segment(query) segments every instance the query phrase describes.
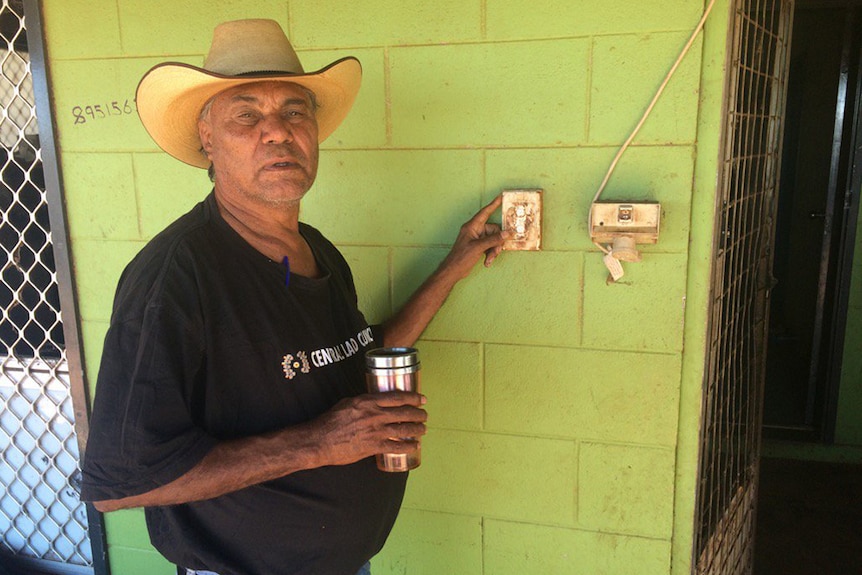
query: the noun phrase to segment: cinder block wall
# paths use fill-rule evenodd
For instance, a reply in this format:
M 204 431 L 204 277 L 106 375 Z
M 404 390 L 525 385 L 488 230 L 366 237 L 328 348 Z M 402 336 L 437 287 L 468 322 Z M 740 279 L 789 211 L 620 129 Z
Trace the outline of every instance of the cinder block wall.
M 244 17 L 273 17 L 285 26 L 309 71 L 349 53 L 363 61 L 364 85 L 350 118 L 323 147 L 318 181 L 303 204 L 304 217 L 339 245 L 354 268 L 363 308 L 370 320 L 381 320 L 398 307 L 442 258 L 462 222 L 503 188 L 536 186 L 545 190 L 544 251 L 503 254 L 491 269 L 480 269 L 456 289 L 419 343 L 430 421 L 421 468 L 412 474 L 403 511 L 385 551 L 374 560 L 374 573 L 481 575 L 572 573 L 657 575 L 689 572 L 706 297 L 726 27 L 726 2 L 722 2 L 611 181 L 604 199 L 662 201 L 664 217 L 660 244 L 646 248 L 643 263 L 627 265 L 624 281 L 608 287 L 603 264 L 586 231 L 588 206 L 615 152 L 631 131 L 704 9 L 700 0 L 437 0 L 432 2 L 304 0 L 231 1 L 43 0 L 65 188 L 89 382 L 94 383 L 115 285 L 124 264 L 159 230 L 205 196 L 210 187 L 204 171 L 182 165 L 157 150 L 133 113 L 136 81 L 153 64 L 167 59 L 200 64 L 217 22 Z M 111 564 L 120 575 L 170 575 L 172 569 L 150 548 L 140 510 L 106 516 Z

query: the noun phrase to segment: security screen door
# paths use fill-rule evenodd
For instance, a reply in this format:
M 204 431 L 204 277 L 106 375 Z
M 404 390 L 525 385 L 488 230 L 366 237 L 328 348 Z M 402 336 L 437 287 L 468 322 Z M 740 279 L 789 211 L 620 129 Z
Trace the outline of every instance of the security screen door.
M 60 312 L 60 298 L 36 111 L 36 103 L 23 1 L 3 0 L 0 9 L 0 214 L 0 353 L 0 447 L 3 455 L 0 469 L 0 565 L 16 570 L 23 566 L 47 573 L 93 573 L 93 558 L 89 536 L 87 510 L 78 498 L 79 450 L 72 399 L 69 364 Z M 34 2 L 27 8 L 30 14 L 36 9 Z
M 697 575 L 739 575 L 752 573 L 754 528 L 759 464 L 769 292 L 772 286 L 771 266 L 786 87 L 788 54 L 793 6 L 792 0 L 732 0 L 731 7 L 722 152 L 717 199 L 707 352 L 704 382 L 693 570 Z

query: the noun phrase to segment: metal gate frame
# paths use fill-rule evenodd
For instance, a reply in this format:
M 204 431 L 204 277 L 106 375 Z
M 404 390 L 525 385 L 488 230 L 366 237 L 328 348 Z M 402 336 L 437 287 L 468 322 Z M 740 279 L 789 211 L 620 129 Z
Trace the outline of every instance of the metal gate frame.
M 81 331 L 74 277 L 71 261 L 61 170 L 57 150 L 57 144 L 53 121 L 54 108 L 50 90 L 50 76 L 47 60 L 43 32 L 41 0 L 23 0 L 23 5 L 38 126 L 47 205 L 62 318 L 66 358 L 79 452 L 83 455 L 89 429 L 89 394 L 83 366 L 83 351 L 80 336 Z M 109 575 L 110 571 L 107 559 L 103 516 L 91 504 L 87 504 L 87 525 L 92 551 L 93 569 L 94 575 Z
M 730 0 L 730 14 L 719 178 L 717 187 L 707 349 L 704 374 L 692 572 L 698 575 L 742 575 L 752 573 L 764 383 L 769 291 L 772 286 L 772 252 L 787 82 L 789 50 L 794 0 Z

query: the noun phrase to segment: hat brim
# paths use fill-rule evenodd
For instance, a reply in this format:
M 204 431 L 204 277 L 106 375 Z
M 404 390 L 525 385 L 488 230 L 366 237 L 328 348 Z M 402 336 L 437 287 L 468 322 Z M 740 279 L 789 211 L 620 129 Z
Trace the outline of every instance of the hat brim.
M 295 83 L 313 91 L 317 102 L 318 142 L 322 142 L 341 124 L 353 105 L 361 83 L 361 64 L 352 56 L 337 61 L 318 71 L 303 74 L 265 73 L 239 77 L 222 75 L 186 64 L 170 62 L 155 66 L 140 80 L 136 95 L 137 110 L 144 127 L 159 147 L 172 156 L 190 165 L 206 169 L 211 163 L 202 153 L 198 130 L 199 114 L 207 101 L 220 92 L 237 86 L 264 81 L 281 81 Z

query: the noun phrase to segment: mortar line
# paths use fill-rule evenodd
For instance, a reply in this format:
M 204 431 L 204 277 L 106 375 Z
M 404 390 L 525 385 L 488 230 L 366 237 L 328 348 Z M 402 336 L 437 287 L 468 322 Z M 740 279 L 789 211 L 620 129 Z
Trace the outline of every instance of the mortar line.
M 480 190 L 479 206 L 482 206 L 484 200 L 482 196 L 483 192 L 488 192 L 487 167 L 487 150 L 483 148 L 480 155 L 480 172 L 482 184 L 482 190 Z
M 575 452 L 574 457 L 575 475 L 574 479 L 575 485 L 573 496 L 573 521 L 576 526 L 580 527 L 580 499 L 579 495 L 581 484 L 581 468 L 580 463 L 581 441 L 580 439 L 574 439 L 574 446 Z
M 480 520 L 480 544 L 481 548 L 480 557 L 480 574 L 485 575 L 486 554 L 485 535 L 485 517 L 481 515 Z
M 385 133 L 386 145 L 391 147 L 393 134 L 392 121 L 392 114 L 391 110 L 392 106 L 391 76 L 390 69 L 390 48 L 386 47 L 383 54 L 384 62 L 384 95 Z
M 480 36 L 482 40 L 487 40 L 487 0 L 482 0 L 480 3 Z
M 124 38 L 120 7 L 120 0 L 115 0 L 115 7 L 117 19 L 117 26 L 119 34 L 119 45 L 121 54 L 125 55 Z
M 390 246 L 388 247 L 387 262 L 388 272 L 389 310 L 389 315 L 390 317 L 395 314 L 394 293 L 395 289 L 394 284 L 394 248 Z
M 585 307 L 585 285 L 586 263 L 586 256 L 582 252 L 581 256 L 579 286 L 579 297 L 578 310 L 577 314 L 579 323 L 578 330 L 578 346 L 579 348 L 583 346 L 584 339 Z M 593 252 L 587 252 L 587 254 L 591 254 Z
M 590 141 L 591 120 L 591 100 L 594 58 L 595 38 L 591 36 L 587 54 L 587 73 L 585 101 L 585 112 L 584 126 L 585 132 L 584 134 L 586 143 Z
M 291 13 L 291 7 L 292 3 L 291 0 L 287 0 L 285 4 L 285 13 L 287 28 L 287 34 L 288 38 L 293 38 L 292 22 Z
M 480 421 L 480 430 L 484 432 L 486 429 L 486 411 L 487 407 L 486 396 L 486 346 L 485 342 L 482 342 L 479 349 L 481 363 L 480 368 L 481 399 L 482 405 Z
M 135 201 L 136 219 L 138 239 L 144 239 L 141 203 L 141 194 L 139 188 L 139 183 L 137 177 L 136 155 L 133 151 L 130 155 L 132 176 Z

